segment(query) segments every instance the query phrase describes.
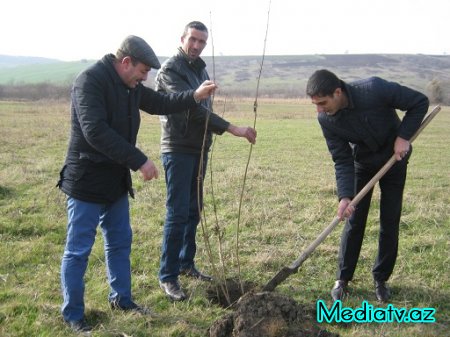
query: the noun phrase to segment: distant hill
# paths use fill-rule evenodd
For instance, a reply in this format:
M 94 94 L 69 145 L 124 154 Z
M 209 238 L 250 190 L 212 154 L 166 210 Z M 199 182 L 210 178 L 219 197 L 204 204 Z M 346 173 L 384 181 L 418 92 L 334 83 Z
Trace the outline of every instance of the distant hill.
M 9 68 L 26 65 L 35 64 L 46 64 L 50 63 L 61 62 L 61 61 L 54 59 L 39 57 L 22 56 L 0 55 L 0 69 L 5 68 Z
M 439 81 L 443 94 L 450 99 L 450 55 L 372 54 L 344 54 L 340 55 L 313 55 L 265 56 L 260 87 L 261 96 L 298 97 L 304 96 L 307 79 L 317 69 L 326 68 L 332 71 L 345 80 L 349 81 L 370 76 L 378 76 L 427 92 L 427 88 L 432 80 Z M 16 57 L 6 57 L 0 55 L 0 84 L 16 84 L 45 82 L 55 84 L 66 84 L 72 81 L 77 74 L 95 61 L 91 60 L 83 60 L 76 62 L 66 62 L 49 59 Z M 227 94 L 233 96 L 254 96 L 262 56 L 215 56 L 213 64 L 211 55 L 203 58 L 207 64 L 210 75 L 219 85 L 221 94 Z M 146 84 L 152 88 L 155 74 L 153 69 Z M 160 62 L 164 61 L 167 57 L 161 57 Z
M 91 60 L 84 60 L 69 62 L 62 61 L 54 59 L 36 57 L 10 56 L 0 55 L 0 84 L 16 85 L 41 83 L 64 84 L 71 83 L 77 74 L 95 61 Z
M 289 56 L 265 56 L 260 88 L 261 94 L 296 97 L 305 95 L 306 81 L 315 70 L 325 68 L 335 72 L 338 76 L 347 81 L 373 76 L 379 76 L 411 87 L 421 91 L 426 92 L 428 84 L 434 79 L 439 80 L 450 98 L 450 56 L 387 54 L 346 54 L 342 55 L 311 55 Z M 261 57 L 250 56 L 242 57 L 215 57 L 216 79 L 220 87 L 234 94 L 246 92 L 254 96 Z M 205 57 L 206 61 L 212 77 L 211 57 Z

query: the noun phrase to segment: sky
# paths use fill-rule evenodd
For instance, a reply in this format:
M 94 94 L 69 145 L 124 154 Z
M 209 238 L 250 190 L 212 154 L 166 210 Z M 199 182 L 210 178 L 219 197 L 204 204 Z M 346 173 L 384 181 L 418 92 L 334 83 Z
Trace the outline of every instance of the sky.
M 210 30 L 208 44 L 202 55 L 262 55 L 268 18 L 268 30 L 265 55 L 351 54 L 372 53 L 396 53 L 446 55 L 450 54 L 450 0 L 233 0 L 162 0 L 109 0 L 104 1 L 90 0 L 15 0 L 2 3 L 0 26 L 0 55 L 31 56 L 53 58 L 65 61 L 74 61 L 82 59 L 98 59 L 108 53 L 114 53 L 126 35 L 138 35 L 147 41 L 158 56 L 171 56 L 180 44 L 180 38 L 186 23 L 195 20 L 202 21 Z

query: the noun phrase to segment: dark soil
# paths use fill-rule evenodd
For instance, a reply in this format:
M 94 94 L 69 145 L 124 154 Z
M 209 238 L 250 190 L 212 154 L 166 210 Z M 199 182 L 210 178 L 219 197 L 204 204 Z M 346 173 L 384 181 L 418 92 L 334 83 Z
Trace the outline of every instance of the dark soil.
M 257 284 L 247 281 L 240 282 L 234 279 L 228 279 L 222 284 L 215 284 L 207 289 L 207 298 L 212 302 L 221 306 L 222 307 L 227 308 L 234 305 L 241 297 L 244 294 L 257 289 Z
M 217 320 L 209 329 L 209 336 L 212 337 L 321 337 L 337 337 L 338 335 L 329 332 L 321 328 L 317 323 L 315 319 L 315 306 L 307 307 L 299 304 L 291 298 L 272 292 L 256 292 L 256 288 L 253 284 L 253 291 L 248 292 L 232 305 L 233 312 Z M 234 294 L 238 294 L 241 292 L 239 283 L 231 280 L 227 280 L 227 285 L 235 290 L 237 285 L 238 291 Z M 219 298 L 216 302 L 220 302 Z

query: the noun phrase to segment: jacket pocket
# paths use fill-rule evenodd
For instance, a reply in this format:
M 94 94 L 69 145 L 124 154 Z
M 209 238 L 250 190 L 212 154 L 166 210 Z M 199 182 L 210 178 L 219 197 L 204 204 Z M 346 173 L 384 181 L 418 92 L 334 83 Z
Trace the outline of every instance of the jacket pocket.
M 76 182 L 77 181 L 81 180 L 86 171 L 87 166 L 85 165 L 69 164 L 65 164 L 60 173 L 60 181 L 58 184 L 62 183 L 63 180 L 72 181 Z
M 82 162 L 84 160 L 88 160 L 94 163 L 101 163 L 112 162 L 112 160 L 105 156 L 99 153 L 84 152 L 80 152 L 79 157 L 79 158 Z

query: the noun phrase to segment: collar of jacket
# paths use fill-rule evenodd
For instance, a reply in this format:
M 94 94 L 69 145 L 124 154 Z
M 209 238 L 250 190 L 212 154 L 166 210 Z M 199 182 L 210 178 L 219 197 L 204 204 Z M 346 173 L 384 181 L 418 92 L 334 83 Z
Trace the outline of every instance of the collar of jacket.
M 206 68 L 206 64 L 202 59 L 201 57 L 196 58 L 198 59 L 193 60 L 192 61 L 180 46 L 178 49 L 178 55 L 184 58 L 185 60 L 189 65 L 197 70 L 201 70 L 205 68 Z
M 346 95 L 348 100 L 348 104 L 347 109 L 354 109 L 354 104 L 351 91 L 351 86 L 345 82 L 341 80 L 342 88 L 344 91 Z
M 134 90 L 138 87 L 133 88 L 129 88 L 122 80 L 116 70 L 114 64 L 116 58 L 114 54 L 106 54 L 101 60 L 101 61 L 105 66 L 109 74 L 113 80 L 115 84 L 118 84 L 123 86 L 128 90 Z
M 348 106 L 344 108 L 339 109 L 335 114 L 329 115 L 325 113 L 319 113 L 319 115 L 326 119 L 330 121 L 336 121 L 340 119 L 341 118 L 341 114 L 340 112 L 344 110 L 349 110 L 354 109 L 354 104 L 351 92 L 351 86 L 345 82 L 341 80 L 341 88 L 344 92 L 347 97 L 348 101 Z

